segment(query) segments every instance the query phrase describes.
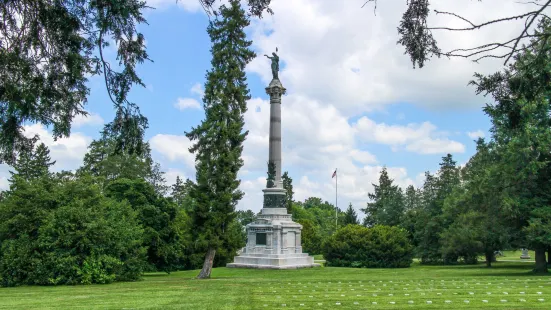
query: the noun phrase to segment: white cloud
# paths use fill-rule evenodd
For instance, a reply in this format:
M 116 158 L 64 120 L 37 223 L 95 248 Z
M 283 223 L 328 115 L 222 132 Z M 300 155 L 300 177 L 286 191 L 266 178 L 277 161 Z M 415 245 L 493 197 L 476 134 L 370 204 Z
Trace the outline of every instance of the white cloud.
M 149 140 L 152 150 L 156 151 L 163 155 L 167 159 L 172 162 L 181 161 L 189 169 L 193 169 L 195 161 L 195 156 L 189 152 L 189 148 L 193 145 L 187 137 L 183 136 L 163 134 L 157 134 Z
M 60 138 L 55 142 L 50 132 L 41 124 L 35 124 L 28 126 L 24 126 L 25 131 L 24 132 L 25 136 L 30 137 L 34 136 L 36 133 L 40 138 L 40 142 L 42 142 L 49 148 L 51 157 L 56 163 L 53 170 L 72 170 L 78 168 L 82 163 L 83 158 L 87 151 L 87 148 L 92 141 L 92 137 L 87 136 L 79 132 L 75 132 L 71 133 L 70 137 Z
M 280 79 L 288 90 L 282 104 L 282 159 L 283 171 L 288 171 L 294 180 L 295 197 L 298 201 L 314 195 L 333 203 L 335 186 L 331 174 L 336 166 L 339 172 L 339 206 L 344 209 L 351 201 L 356 209 L 364 206 L 373 183 L 377 183 L 380 171 L 385 163 L 383 158 L 376 158 L 369 147 L 374 143 L 386 145 L 393 151 L 423 154 L 464 153 L 466 147 L 429 121 L 402 125 L 376 122 L 364 115 L 374 110 L 383 110 L 385 105 L 404 102 L 431 109 L 469 109 L 479 107 L 487 100 L 474 94 L 474 89 L 466 86 L 474 72 L 491 73 L 502 67 L 502 60 L 486 60 L 477 65 L 466 59 L 433 59 L 422 69 L 413 69 L 408 55 L 403 55 L 404 47 L 395 45 L 398 38 L 396 27 L 406 6 L 406 0 L 379 0 L 376 17 L 372 12 L 372 7 L 360 8 L 362 2 L 347 2 L 328 0 L 277 0 L 270 4 L 276 14 L 254 21 L 249 29 L 255 50 L 259 56 L 247 66 L 247 72 L 259 75 L 266 86 L 271 81 L 270 62 L 262 54 L 271 54 L 278 46 L 281 59 Z M 248 110 L 245 116 L 245 126 L 249 133 L 243 151 L 244 166 L 239 174 L 243 179 L 240 188 L 247 193 L 238 208 L 258 211 L 262 205 L 262 190 L 265 185 L 265 173 L 268 156 L 269 101 L 258 98 L 248 101 Z M 525 11 L 529 6 L 501 0 L 479 1 L 433 1 L 429 24 L 441 26 L 461 26 L 462 21 L 441 15 L 435 16 L 432 8 L 454 12 L 478 22 Z M 522 22 L 517 21 L 476 32 L 434 32 L 443 51 L 460 47 L 467 48 L 517 34 Z M 153 147 L 171 161 L 183 160 L 187 169 L 192 170 L 194 156 L 188 152 L 189 141 L 183 136 L 156 135 L 153 139 L 160 143 Z M 390 174 L 401 187 L 413 184 L 419 186 L 424 182 L 424 174 L 409 176 L 406 167 L 387 167 Z M 202 96 L 201 84 L 195 84 L 190 91 L 192 95 Z M 182 106 L 198 108 L 199 102 L 188 102 Z M 396 121 L 404 121 L 405 115 L 401 113 L 396 116 Z M 349 119 L 361 116 L 359 120 L 352 124 Z M 161 0 L 149 2 L 166 3 Z
M 89 125 L 90 126 L 99 126 L 104 124 L 104 120 L 99 114 L 91 112 L 88 112 L 88 116 L 84 116 L 79 114 L 75 116 L 73 120 L 72 125 L 74 128 L 78 128 Z
M 377 183 L 382 165 L 374 155 L 360 143 L 366 141 L 389 145 L 396 145 L 407 151 L 423 153 L 463 152 L 463 144 L 446 139 L 445 134 L 437 131 L 435 126 L 428 122 L 403 126 L 379 124 L 365 117 L 353 125 L 337 108 L 302 96 L 289 95 L 282 97 L 282 170 L 289 172 L 294 181 L 295 199 L 303 200 L 311 196 L 317 196 L 329 201 L 334 202 L 334 179 L 330 179 L 334 168 L 338 167 L 339 179 L 339 198 L 347 202 L 339 205 L 346 207 L 350 201 L 355 206 L 363 206 L 367 200 L 367 193 L 373 189 L 371 183 Z M 262 190 L 265 185 L 265 174 L 268 157 L 269 112 L 270 106 L 267 100 L 255 98 L 248 102 L 248 109 L 245 115 L 245 130 L 249 131 L 242 156 L 244 164 L 239 175 L 242 180 L 241 189 L 247 194 L 239 204 L 239 208 L 258 211 L 262 206 Z M 188 152 L 191 142 L 184 136 L 158 134 L 150 140 L 153 150 L 160 153 L 170 162 L 183 161 L 187 175 L 194 175 L 194 155 Z M 406 167 L 388 167 L 389 174 L 403 187 L 412 184 L 418 184 L 418 180 L 408 177 Z
M 40 139 L 39 143 L 42 142 L 49 148 L 51 158 L 56 161 L 55 165 L 50 169 L 53 171 L 70 170 L 74 170 L 81 166 L 85 154 L 86 154 L 88 145 L 93 141 L 92 137 L 87 136 L 80 132 L 75 132 L 71 133 L 70 137 L 60 138 L 55 142 L 50 132 L 41 124 L 34 124 L 32 125 L 24 126 L 24 136 L 31 137 L 37 134 Z M 10 176 L 9 171 L 12 168 L 5 164 L 0 164 L 0 189 L 7 189 L 8 185 L 7 181 Z
M 252 39 L 258 55 L 269 54 L 278 46 L 282 70 L 279 75 L 292 94 L 297 92 L 326 104 L 334 104 L 345 115 L 351 115 L 374 109 L 381 105 L 401 101 L 436 109 L 453 107 L 462 108 L 480 107 L 486 99 L 475 95 L 473 87 L 467 87 L 467 82 L 472 79 L 474 72 L 491 73 L 500 68 L 503 60 L 487 59 L 478 64 L 466 59 L 433 59 L 422 69 L 413 69 L 408 55 L 404 55 L 404 47 L 395 45 L 398 38 L 396 28 L 406 7 L 406 1 L 400 0 L 379 1 L 376 16 L 372 13 L 372 3 L 361 10 L 361 2 L 345 2 L 330 0 L 280 0 L 271 2 L 275 14 L 254 22 L 252 28 Z M 523 12 L 534 7 L 503 0 L 481 1 L 432 1 L 429 24 L 441 26 L 463 26 L 464 22 L 449 16 L 435 14 L 431 9 L 437 9 L 454 12 L 478 22 Z M 459 32 L 433 31 L 442 50 L 473 47 L 491 41 L 518 36 L 523 21 L 512 21 L 475 32 Z M 261 55 L 248 66 L 248 70 L 259 74 L 266 84 L 270 78 L 269 61 Z
M 182 111 L 186 109 L 200 109 L 201 107 L 200 103 L 196 100 L 192 98 L 178 98 L 176 104 L 175 102 L 174 107 Z
M 166 184 L 170 186 L 176 183 L 176 179 L 179 176 L 181 180 L 185 182 L 185 181 L 188 177 L 184 171 L 178 169 L 170 168 L 165 171 L 165 174 Z
M 372 120 L 367 117 L 361 117 L 354 126 L 360 139 L 366 142 L 375 142 L 388 145 L 393 146 L 395 151 L 401 150 L 397 146 L 405 146 L 405 150 L 421 154 L 462 153 L 465 151 L 465 146 L 459 142 L 451 140 L 446 137 L 446 133 L 437 132 L 435 126 L 429 122 L 425 122 L 421 124 L 411 123 L 405 126 L 399 125 L 388 125 L 384 123 L 377 124 Z
M 192 86 L 190 91 L 191 91 L 192 94 L 195 94 L 201 97 L 205 96 L 204 95 L 204 91 L 201 84 L 199 83 L 197 83 Z
M 446 139 L 436 139 L 426 138 L 415 141 L 411 143 L 406 146 L 406 150 L 414 152 L 421 154 L 436 154 L 459 153 L 465 153 L 465 146 L 459 142 Z
M 467 132 L 467 135 L 472 139 L 484 138 L 485 137 L 485 133 L 481 130 L 476 130 L 478 131 Z
M 1 191 L 9 189 L 9 185 L 8 178 L 7 176 L 0 176 L 0 191 Z
M 175 102 L 174 107 L 180 110 L 191 109 L 201 109 L 201 105 L 200 102 L 193 98 L 178 98 L 176 104 Z M 204 89 L 203 91 L 202 86 L 200 83 L 196 83 L 191 87 L 190 92 L 192 94 L 201 97 L 204 95 Z
M 203 10 L 199 0 L 146 0 L 148 6 L 152 7 L 158 10 L 163 10 L 169 8 L 174 5 L 176 5 L 186 11 L 191 12 L 199 12 Z

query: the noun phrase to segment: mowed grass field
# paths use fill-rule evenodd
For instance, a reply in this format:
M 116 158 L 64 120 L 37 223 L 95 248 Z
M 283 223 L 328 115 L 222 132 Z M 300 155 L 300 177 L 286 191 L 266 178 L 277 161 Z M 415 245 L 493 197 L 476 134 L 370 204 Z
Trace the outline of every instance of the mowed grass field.
M 145 275 L 144 281 L 103 285 L 77 286 L 0 288 L 0 308 L 5 309 L 225 309 L 433 309 L 474 309 L 483 308 L 516 309 L 551 309 L 551 276 L 539 276 L 531 273 L 532 264 L 509 262 L 501 262 L 488 269 L 482 264 L 474 266 L 422 266 L 416 263 L 406 269 L 385 269 L 321 268 L 294 270 L 261 270 L 218 268 L 214 269 L 210 280 L 196 280 L 197 271 L 176 272 L 169 275 L 161 273 Z

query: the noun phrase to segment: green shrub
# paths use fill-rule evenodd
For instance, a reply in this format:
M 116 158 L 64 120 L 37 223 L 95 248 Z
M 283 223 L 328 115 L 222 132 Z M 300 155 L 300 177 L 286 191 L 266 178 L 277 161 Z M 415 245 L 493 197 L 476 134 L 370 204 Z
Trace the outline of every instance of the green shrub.
M 136 280 L 142 275 L 145 258 L 145 249 L 142 245 L 143 230 L 138 222 L 137 214 L 128 203 L 120 202 L 103 196 L 99 187 L 90 178 L 70 179 L 62 179 L 50 176 L 28 182 L 17 178 L 7 197 L 0 202 L 0 274 L 2 286 L 12 286 L 24 284 L 48 285 L 106 283 L 121 280 Z
M 406 231 L 398 227 L 382 226 L 377 226 L 370 228 L 357 225 L 347 225 L 339 230 L 324 242 L 323 249 L 323 254 L 327 262 L 327 266 L 342 267 L 354 267 L 359 268 L 363 267 L 374 268 L 398 268 L 409 267 L 412 262 L 413 254 L 413 248 L 408 238 Z
M 130 205 L 132 209 L 136 211 L 138 221 L 144 229 L 143 240 L 143 246 L 147 248 L 148 271 L 161 271 L 170 272 L 181 268 L 182 261 L 185 260 L 185 250 L 188 246 L 189 240 L 188 232 L 180 226 L 183 222 L 179 218 L 181 215 L 176 204 L 172 201 L 156 193 L 154 186 L 141 179 L 128 179 L 120 178 L 109 183 L 105 189 L 105 196 L 112 198 L 118 201 L 127 201 Z

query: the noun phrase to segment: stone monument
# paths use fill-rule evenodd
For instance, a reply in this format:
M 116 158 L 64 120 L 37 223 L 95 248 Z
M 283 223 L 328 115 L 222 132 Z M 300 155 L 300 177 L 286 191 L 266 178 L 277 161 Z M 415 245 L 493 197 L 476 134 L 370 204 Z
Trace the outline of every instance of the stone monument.
M 531 258 L 529 254 L 528 249 L 524 248 L 521 249 L 522 252 L 520 258 L 521 259 L 529 259 Z
M 306 253 L 302 253 L 301 240 L 301 225 L 292 221 L 291 215 L 287 214 L 286 203 L 286 194 L 281 177 L 282 158 L 281 153 L 281 96 L 285 94 L 286 89 L 282 85 L 278 77 L 279 65 L 279 57 L 275 52 L 272 57 L 267 56 L 272 62 L 271 66 L 273 79 L 265 90 L 270 97 L 269 155 L 268 166 L 268 177 L 267 188 L 263 190 L 264 196 L 263 208 L 255 221 L 246 226 L 247 236 L 247 242 L 246 247 L 242 249 L 240 255 L 235 257 L 233 263 L 227 264 L 227 267 L 255 268 L 264 269 L 290 269 L 314 267 L 321 266 L 314 263 L 313 257 Z

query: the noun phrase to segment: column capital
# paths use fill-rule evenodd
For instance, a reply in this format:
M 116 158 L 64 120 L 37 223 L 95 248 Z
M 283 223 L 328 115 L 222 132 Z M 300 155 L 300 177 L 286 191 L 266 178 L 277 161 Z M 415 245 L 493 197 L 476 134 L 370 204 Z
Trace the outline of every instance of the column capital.
M 267 94 L 271 96 L 275 96 L 278 97 L 285 94 L 286 92 L 286 90 L 281 83 L 279 79 L 273 79 L 270 83 L 268 87 L 265 88 Z

